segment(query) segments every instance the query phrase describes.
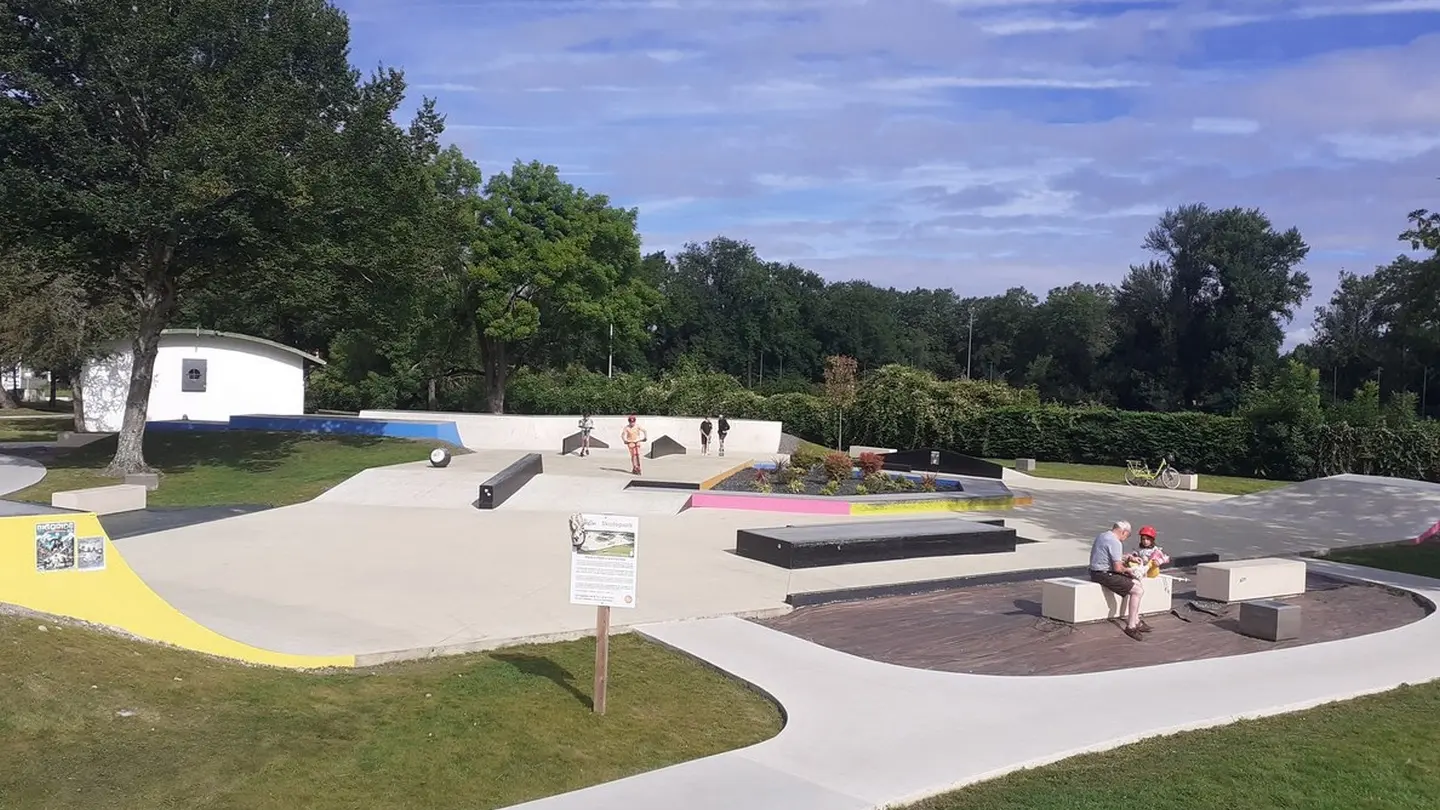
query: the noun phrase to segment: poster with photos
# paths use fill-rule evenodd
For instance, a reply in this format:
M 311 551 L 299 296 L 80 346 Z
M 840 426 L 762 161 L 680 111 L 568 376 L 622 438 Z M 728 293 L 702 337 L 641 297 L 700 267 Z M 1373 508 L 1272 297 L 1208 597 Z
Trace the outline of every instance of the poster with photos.
M 88 571 L 103 570 L 106 566 L 104 537 L 79 537 L 76 541 L 77 570 Z
M 76 560 L 76 535 L 74 522 L 47 522 L 35 524 L 36 569 L 41 572 L 59 571 L 74 568 Z
M 571 604 L 633 608 L 636 601 L 638 517 L 601 514 L 575 514 L 570 518 L 571 564 L 570 599 Z

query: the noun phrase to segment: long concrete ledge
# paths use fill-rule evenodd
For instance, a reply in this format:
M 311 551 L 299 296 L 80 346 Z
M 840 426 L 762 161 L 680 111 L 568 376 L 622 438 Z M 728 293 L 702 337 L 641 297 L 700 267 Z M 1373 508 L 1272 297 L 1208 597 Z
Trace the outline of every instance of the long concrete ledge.
M 784 709 L 788 723 L 778 736 L 754 746 L 521 805 L 530 810 L 734 810 L 868 810 L 914 801 L 1012 772 L 1163 735 L 1298 710 L 1440 678 L 1440 616 L 1433 613 L 1418 622 L 1362 637 L 1244 655 L 1082 675 L 1013 677 L 968 675 L 906 668 L 851 656 L 745 621 L 731 618 L 642 626 L 636 630 L 650 639 L 709 663 L 773 697 Z M 1319 561 L 1308 561 L 1312 570 L 1333 577 L 1410 591 L 1433 606 L 1440 597 L 1440 581 Z M 1162 702 L 1141 713 L 1117 713 L 1111 708 L 1114 696 L 1158 684 L 1187 700 Z
M 147 487 L 140 484 L 118 484 L 75 490 L 52 492 L 51 503 L 53 507 L 105 515 L 146 509 L 147 503 Z

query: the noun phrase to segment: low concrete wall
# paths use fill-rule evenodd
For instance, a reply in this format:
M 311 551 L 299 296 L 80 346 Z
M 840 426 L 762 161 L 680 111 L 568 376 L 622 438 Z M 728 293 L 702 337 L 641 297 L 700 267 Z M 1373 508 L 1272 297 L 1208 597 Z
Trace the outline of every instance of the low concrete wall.
M 457 426 L 462 445 L 471 449 L 506 449 L 560 452 L 565 439 L 577 431 L 579 415 L 548 416 L 369 410 L 360 412 L 360 418 L 387 421 L 452 422 Z M 730 419 L 731 430 L 726 439 L 726 452 L 778 455 L 782 426 L 776 421 Z M 637 420 L 652 440 L 666 434 L 687 448 L 698 448 L 700 419 L 641 415 Z M 593 435 L 615 446 L 619 446 L 619 436 L 626 423 L 626 416 L 595 415 Z

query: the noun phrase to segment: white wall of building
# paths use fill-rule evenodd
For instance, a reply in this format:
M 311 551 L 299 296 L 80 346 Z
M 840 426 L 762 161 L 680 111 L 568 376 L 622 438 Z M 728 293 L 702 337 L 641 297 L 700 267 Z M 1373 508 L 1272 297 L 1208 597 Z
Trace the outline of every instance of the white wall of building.
M 304 414 L 304 358 L 285 349 L 245 339 L 207 334 L 174 333 L 162 335 L 155 365 L 148 414 L 149 421 L 188 419 L 198 421 L 226 421 L 231 415 L 252 414 L 295 415 Z M 116 432 L 122 423 L 133 358 L 129 341 L 107 344 L 110 354 L 86 361 L 80 374 L 86 424 L 81 429 L 94 432 Z M 206 390 L 202 392 L 182 391 L 182 364 L 190 359 L 206 360 Z

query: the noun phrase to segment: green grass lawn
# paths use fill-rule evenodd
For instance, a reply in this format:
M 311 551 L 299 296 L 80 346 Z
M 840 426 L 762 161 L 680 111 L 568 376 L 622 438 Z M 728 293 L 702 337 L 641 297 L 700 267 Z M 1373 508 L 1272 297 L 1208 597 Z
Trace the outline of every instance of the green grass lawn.
M 685 657 L 626 634 L 612 639 L 607 715 L 599 718 L 590 709 L 594 639 L 331 674 L 308 674 L 242 666 L 40 619 L 0 616 L 0 806 L 38 810 L 162 808 L 245 808 L 249 810 L 404 808 L 481 810 L 509 805 L 748 745 L 775 735 L 782 724 L 778 710 L 755 692 Z
M 16 416 L 34 416 L 41 415 L 48 416 L 73 414 L 73 403 L 68 401 L 58 401 L 53 409 L 47 402 L 41 403 L 30 403 L 24 406 L 11 409 L 0 409 L 0 418 Z
M 1297 810 L 1418 810 L 1440 807 L 1440 682 L 1432 682 L 1298 713 L 1150 740 L 1104 753 L 1073 758 L 1051 766 L 1020 772 L 913 805 L 911 810 L 1125 810 L 1142 807 L 1211 810 L 1290 808 Z M 1440 545 L 1402 546 L 1334 554 L 1327 559 L 1430 576 L 1440 576 Z
M 44 416 L 31 416 L 24 418 L 0 419 L 0 442 L 21 441 L 25 442 L 54 441 L 59 431 L 74 430 L 74 417 L 46 415 Z
M 1440 579 L 1440 544 L 1427 543 L 1422 545 L 1409 544 L 1379 547 L 1352 551 L 1339 551 L 1328 554 L 1325 559 L 1337 562 L 1408 573 Z
M 377 437 L 337 436 L 255 431 L 146 433 L 145 454 L 148 463 L 162 472 L 160 488 L 149 494 L 148 504 L 156 506 L 255 505 L 286 505 L 309 500 L 365 468 L 423 460 L 437 443 Z M 114 454 L 115 441 L 113 437 L 76 449 L 46 463 L 48 471 L 40 483 L 7 497 L 49 504 L 52 492 L 117 483 L 101 473 Z
M 1049 462 L 1037 462 L 1036 469 L 1032 474 L 1038 477 L 1078 481 L 1125 485 L 1125 467 Z M 1233 495 L 1241 495 L 1260 492 L 1286 485 L 1291 482 L 1224 476 L 1207 475 L 1202 473 L 1199 477 L 1199 491 Z M 1012 470 L 1015 465 L 1015 460 L 989 459 Z

